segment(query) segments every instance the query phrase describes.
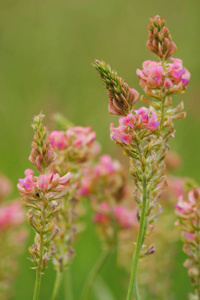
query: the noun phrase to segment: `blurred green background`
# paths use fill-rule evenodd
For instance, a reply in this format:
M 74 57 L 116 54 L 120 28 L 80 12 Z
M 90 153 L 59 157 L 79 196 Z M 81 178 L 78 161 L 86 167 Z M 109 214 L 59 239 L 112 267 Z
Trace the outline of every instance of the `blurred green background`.
M 31 166 L 28 160 L 33 133 L 31 125 L 33 115 L 38 113 L 42 110 L 46 116 L 46 124 L 53 130 L 52 116 L 53 112 L 60 112 L 77 125 L 91 125 L 97 133 L 97 139 L 102 145 L 103 151 L 122 159 L 121 153 L 109 139 L 109 124 L 117 119 L 107 113 L 107 97 L 100 81 L 91 64 L 95 58 L 102 59 L 110 63 L 129 84 L 141 92 L 136 74 L 136 68 L 140 68 L 143 61 L 147 59 L 156 59 L 146 48 L 148 33 L 147 26 L 150 16 L 158 14 L 166 19 L 167 25 L 178 48 L 176 56 L 182 59 L 185 67 L 192 73 L 192 79 L 186 94 L 175 97 L 174 101 L 184 100 L 187 113 L 187 119 L 176 122 L 176 139 L 170 143 L 173 150 L 179 152 L 184 162 L 182 168 L 178 171 L 179 175 L 192 177 L 200 182 L 200 161 L 199 154 L 200 140 L 199 136 L 200 124 L 199 112 L 200 108 L 199 94 L 200 90 L 200 54 L 200 0 L 137 1 L 123 0 L 76 0 L 72 1 L 56 0 L 41 1 L 37 0 L 8 0 L 0 2 L 0 126 L 1 145 L 0 150 L 0 171 L 9 177 L 16 186 L 18 178 L 23 176 L 24 170 Z M 86 275 L 101 251 L 99 241 L 95 234 L 95 230 L 92 225 L 91 216 L 88 216 L 88 228 L 78 240 L 76 246 L 76 255 L 72 268 L 72 278 L 75 300 L 79 299 L 80 291 Z M 17 294 L 15 300 L 25 300 L 32 299 L 33 286 L 35 277 L 35 271 L 29 269 L 31 262 L 25 258 L 29 256 L 27 251 L 21 258 L 19 275 L 16 284 Z M 185 300 L 191 287 L 185 270 L 182 266 L 185 257 L 182 253 L 180 244 L 180 250 L 175 261 L 176 269 L 174 276 L 174 288 L 176 299 Z M 54 272 L 48 269 L 42 281 L 41 294 L 40 299 L 50 299 L 54 276 Z M 104 280 L 108 282 L 111 287 L 115 285 L 113 278 L 112 256 L 102 272 Z M 14 188 L 13 197 L 18 197 L 18 191 Z M 64 298 L 62 289 L 59 296 L 60 300 Z M 123 297 L 120 291 L 118 286 L 119 300 Z M 120 275 L 123 280 L 123 271 L 119 271 Z M 26 244 L 31 245 L 32 237 Z

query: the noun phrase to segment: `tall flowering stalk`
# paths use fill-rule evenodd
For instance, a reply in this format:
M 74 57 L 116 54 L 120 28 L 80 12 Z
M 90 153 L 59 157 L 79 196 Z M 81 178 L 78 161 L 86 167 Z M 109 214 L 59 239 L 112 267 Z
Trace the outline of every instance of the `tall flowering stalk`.
M 178 233 L 174 226 L 175 220 L 175 215 L 173 214 L 174 204 L 177 199 L 177 195 L 182 195 L 184 191 L 183 186 L 184 188 L 185 179 L 172 177 L 171 172 L 173 170 L 180 166 L 180 158 L 177 154 L 168 152 L 167 156 L 165 160 L 168 186 L 168 189 L 163 191 L 161 194 L 160 202 L 164 211 L 161 218 L 157 219 L 157 225 L 152 233 L 148 238 L 148 243 L 153 246 L 156 239 L 156 255 L 151 255 L 151 258 L 146 257 L 142 258 L 143 262 L 140 267 L 140 271 L 138 275 L 138 282 L 141 287 L 141 297 L 145 299 L 166 299 L 170 300 L 174 299 L 174 296 L 172 288 L 173 284 L 173 278 L 174 266 L 173 262 L 177 253 L 176 249 L 178 240 Z M 129 272 L 130 266 L 130 262 L 133 250 L 130 246 L 134 236 L 137 236 L 138 226 L 134 226 L 131 230 L 126 231 L 126 235 L 124 234 L 123 238 L 120 242 L 119 257 L 119 265 Z M 149 254 L 151 254 L 152 248 L 149 248 Z M 129 195 L 129 204 L 132 202 Z M 151 276 L 149 276 L 149 270 L 151 270 Z M 131 185 L 130 190 L 131 192 Z
M 60 209 L 62 196 L 66 193 L 66 187 L 70 180 L 71 174 L 67 173 L 62 177 L 57 173 L 50 173 L 47 175 L 48 168 L 55 159 L 56 155 L 51 146 L 48 137 L 48 133 L 45 126 L 42 123 L 44 116 L 41 114 L 34 117 L 33 128 L 35 132 L 32 144 L 31 154 L 29 158 L 30 162 L 33 163 L 40 173 L 38 177 L 33 175 L 34 171 L 30 169 L 25 170 L 25 178 L 19 180 L 19 182 L 17 186 L 20 193 L 23 196 L 21 200 L 23 205 L 29 209 L 27 213 L 27 220 L 36 233 L 33 245 L 29 249 L 30 254 L 36 270 L 36 278 L 33 299 L 37 300 L 39 296 L 39 292 L 41 276 L 50 258 L 56 251 L 55 246 L 53 242 L 54 238 L 59 234 L 59 229 L 55 222 L 55 217 Z
M 73 241 L 77 231 L 76 226 L 77 213 L 76 210 L 79 198 L 77 192 L 80 187 L 80 181 L 83 176 L 83 169 L 86 165 L 90 164 L 92 160 L 99 152 L 99 144 L 95 141 L 96 134 L 91 127 L 71 126 L 70 124 L 65 131 L 52 131 L 49 135 L 50 143 L 56 153 L 57 156 L 51 167 L 52 171 L 56 171 L 61 175 L 65 174 L 68 170 L 72 172 L 71 180 L 71 184 L 67 194 L 64 196 L 61 208 L 56 217 L 57 223 L 60 229 L 60 234 L 55 238 L 55 243 L 57 251 L 53 256 L 53 266 L 57 274 L 52 300 L 56 299 L 63 274 L 68 270 L 74 256 Z M 60 120 L 60 118 L 56 121 Z
M 103 155 L 99 158 L 98 162 L 91 166 L 84 169 L 84 176 L 81 182 L 81 187 L 79 191 L 80 196 L 87 197 L 94 213 L 93 222 L 97 225 L 98 233 L 102 241 L 102 247 L 103 249 L 100 257 L 92 269 L 87 279 L 83 290 L 81 299 L 86 300 L 88 299 L 90 290 L 97 276 L 112 251 L 116 254 L 116 264 L 117 262 L 117 254 L 121 237 L 124 233 L 136 226 L 136 218 L 132 202 L 129 208 L 127 204 L 127 178 L 125 170 L 117 160 L 112 160 L 109 155 Z
M 184 242 L 183 251 L 187 254 L 188 258 L 184 263 L 184 265 L 188 270 L 188 274 L 195 289 L 195 294 L 190 294 L 189 297 L 190 300 L 200 300 L 200 189 L 195 187 L 188 194 L 187 196 L 182 195 L 178 197 L 178 202 L 175 206 L 175 211 L 178 218 L 177 225 L 181 230 L 181 233 L 183 244 Z
M 143 251 L 143 246 L 145 239 L 152 231 L 154 222 L 160 213 L 158 202 L 161 191 L 166 187 L 165 174 L 165 166 L 164 161 L 168 148 L 168 140 L 174 136 L 174 130 L 173 119 L 184 119 L 183 102 L 174 108 L 171 95 L 179 93 L 183 93 L 185 90 L 190 78 L 190 73 L 184 68 L 180 59 L 175 58 L 171 58 L 172 63 L 168 63 L 168 59 L 176 52 L 176 47 L 167 28 L 166 29 L 164 20 L 158 16 L 151 18 L 151 22 L 148 27 L 150 32 L 147 44 L 148 49 L 154 53 L 160 58 L 159 62 L 149 60 L 144 62 L 142 70 L 137 69 L 136 73 L 140 79 L 140 83 L 147 98 L 142 95 L 140 99 L 150 107 L 141 107 L 137 110 L 132 109 L 139 97 L 138 92 L 134 89 L 129 87 L 127 83 L 121 78 L 105 62 L 96 60 L 94 66 L 102 79 L 108 92 L 109 100 L 109 105 L 108 109 L 110 113 L 121 116 L 119 120 L 119 125 L 116 129 L 111 123 L 111 139 L 115 141 L 117 145 L 121 146 L 124 154 L 128 156 L 130 161 L 130 172 L 134 179 L 136 188 L 135 196 L 138 207 L 137 216 L 140 225 L 133 262 L 127 300 L 131 300 L 134 292 L 136 299 L 140 299 L 139 291 L 137 287 L 136 276 L 138 261 L 141 256 L 148 254 L 148 250 Z M 152 253 L 155 251 L 154 247 L 150 247 Z

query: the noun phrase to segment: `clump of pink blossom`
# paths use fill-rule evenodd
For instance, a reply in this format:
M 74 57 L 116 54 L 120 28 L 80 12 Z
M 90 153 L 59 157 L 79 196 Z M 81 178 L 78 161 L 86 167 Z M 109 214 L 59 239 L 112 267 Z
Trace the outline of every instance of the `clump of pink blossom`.
M 140 80 L 140 84 L 143 89 L 154 90 L 158 90 L 165 87 L 167 91 L 171 93 L 178 93 L 184 90 L 186 85 L 190 82 L 190 74 L 187 69 L 183 67 L 182 60 L 175 58 L 171 58 L 172 63 L 166 63 L 165 69 L 161 62 L 157 62 L 149 60 L 145 61 L 142 66 L 143 68 L 142 70 L 138 69 L 136 72 Z
M 134 139 L 134 131 L 136 130 L 145 129 L 143 128 L 150 130 L 150 131 L 154 131 L 158 128 L 159 124 L 155 113 L 150 111 L 148 108 L 144 107 L 140 107 L 140 109 L 134 111 L 134 115 L 133 113 L 129 113 L 126 117 L 121 117 L 119 120 L 119 127 L 115 128 L 113 123 L 112 122 L 110 127 L 111 135 L 111 139 L 115 140 L 118 143 L 122 145 L 126 144 L 129 145 Z
M 107 226 L 112 224 L 112 222 L 116 222 L 119 227 L 125 229 L 129 229 L 137 224 L 137 219 L 134 210 L 130 210 L 121 205 L 116 205 L 112 208 L 107 202 L 102 202 L 98 207 L 94 217 L 94 221 L 95 223 L 103 226 Z
M 37 200 L 44 197 L 44 192 L 49 199 L 55 199 L 58 195 L 59 197 L 60 193 L 64 191 L 65 187 L 69 182 L 71 177 L 71 173 L 69 171 L 65 176 L 61 177 L 57 172 L 56 174 L 52 173 L 48 175 L 44 174 L 39 175 L 38 177 L 34 176 L 33 175 L 34 171 L 28 168 L 25 172 L 26 177 L 23 179 L 19 179 L 19 183 L 17 185 L 19 191 L 21 195 L 26 197 L 26 199 L 33 200 Z

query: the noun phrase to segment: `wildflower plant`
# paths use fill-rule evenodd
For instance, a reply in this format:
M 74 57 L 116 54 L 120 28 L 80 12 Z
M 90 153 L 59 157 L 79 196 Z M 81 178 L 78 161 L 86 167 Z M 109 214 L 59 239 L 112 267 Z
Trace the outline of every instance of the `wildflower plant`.
M 200 256 L 199 252 L 200 246 L 200 188 L 195 187 L 189 191 L 187 195 L 179 195 L 178 202 L 175 206 L 175 211 L 178 218 L 176 225 L 180 228 L 182 240 L 184 244 L 183 250 L 187 255 L 188 257 L 184 263 L 184 266 L 188 269 L 188 274 L 190 278 L 195 290 L 195 294 L 190 294 L 189 296 L 190 300 L 200 300 Z
M 45 269 L 50 258 L 56 251 L 53 241 L 59 233 L 59 229 L 55 222 L 55 216 L 61 208 L 62 202 L 62 197 L 66 192 L 66 187 L 70 180 L 71 175 L 69 172 L 62 177 L 57 173 L 48 173 L 48 168 L 55 159 L 56 155 L 49 141 L 47 129 L 42 123 L 44 115 L 40 114 L 34 118 L 33 128 L 35 132 L 32 144 L 31 154 L 29 158 L 30 162 L 37 168 L 40 173 L 40 176 L 34 176 L 34 171 L 30 169 L 25 170 L 25 178 L 19 180 L 19 182 L 17 186 L 19 191 L 22 196 L 22 204 L 29 209 L 27 213 L 27 220 L 36 233 L 33 245 L 29 249 L 32 260 L 35 266 L 32 268 L 36 269 L 36 279 L 33 300 L 38 299 L 41 276 Z
M 168 140 L 174 136 L 174 119 L 183 119 L 185 116 L 183 103 L 179 103 L 177 107 L 171 99 L 174 94 L 184 93 L 190 78 L 190 73 L 184 68 L 180 59 L 171 57 L 177 50 L 168 29 L 166 28 L 164 19 L 157 16 L 151 18 L 149 25 L 149 38 L 147 44 L 147 48 L 159 57 L 159 61 L 152 61 L 148 60 L 143 63 L 143 69 L 136 71 L 145 95 L 141 95 L 141 100 L 150 107 L 140 107 L 137 111 L 133 108 L 139 97 L 139 93 L 134 89 L 129 87 L 127 83 L 121 78 L 117 74 L 111 67 L 104 62 L 96 60 L 94 66 L 102 79 L 107 90 L 108 90 L 109 104 L 108 110 L 112 114 L 120 116 L 118 127 L 110 126 L 111 138 L 116 144 L 122 148 L 124 154 L 129 157 L 130 167 L 130 173 L 133 177 L 136 186 L 135 193 L 135 197 L 138 208 L 137 215 L 139 226 L 139 230 L 133 262 L 130 282 L 127 296 L 127 300 L 131 300 L 134 294 L 136 299 L 140 299 L 136 278 L 137 267 L 139 258 L 149 254 L 149 250 L 143 247 L 146 237 L 150 234 L 153 229 L 153 225 L 161 211 L 159 208 L 158 201 L 161 191 L 166 187 L 164 159 L 168 150 Z M 155 251 L 154 247 L 150 246 L 151 253 Z M 168 62 L 169 57 L 173 63 Z
M 80 196 L 87 197 L 93 212 L 93 221 L 97 228 L 98 234 L 102 242 L 102 253 L 94 266 L 91 270 L 84 287 L 81 299 L 86 300 L 88 299 L 90 290 L 97 276 L 110 254 L 114 252 L 116 259 L 116 266 L 118 259 L 118 250 L 121 245 L 121 241 L 124 245 L 123 233 L 132 230 L 132 228 L 137 226 L 135 212 L 132 202 L 131 205 L 127 200 L 127 194 L 128 184 L 127 175 L 123 167 L 117 160 L 113 160 L 109 155 L 103 154 L 96 163 L 84 169 L 84 176 L 81 182 L 81 186 L 79 192 Z
M 95 141 L 96 134 L 90 126 L 86 127 L 69 125 L 64 120 L 65 119 L 60 117 L 56 119 L 56 122 L 60 124 L 60 120 L 63 120 L 62 125 L 66 130 L 58 130 L 50 132 L 48 137 L 52 147 L 56 153 L 56 158 L 52 164 L 50 169 L 54 172 L 57 172 L 62 175 L 69 171 L 71 172 L 71 179 L 70 186 L 68 189 L 68 193 L 64 196 L 61 208 L 56 217 L 56 222 L 60 229 L 60 234 L 55 238 L 55 243 L 57 251 L 53 256 L 53 266 L 57 273 L 57 278 L 55 284 L 52 300 L 56 298 L 58 291 L 64 272 L 68 270 L 74 256 L 73 242 L 77 231 L 76 221 L 77 217 L 77 204 L 79 204 L 79 198 L 78 191 L 80 187 L 80 182 L 84 174 L 83 169 L 86 165 L 90 165 L 93 159 L 98 153 L 100 148 L 99 144 Z

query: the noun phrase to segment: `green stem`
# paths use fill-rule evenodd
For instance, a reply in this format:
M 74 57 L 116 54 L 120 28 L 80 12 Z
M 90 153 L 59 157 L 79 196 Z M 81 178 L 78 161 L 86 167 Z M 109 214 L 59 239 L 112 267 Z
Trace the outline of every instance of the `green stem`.
M 139 292 L 137 281 L 137 278 L 135 281 L 135 288 L 134 286 L 135 293 L 135 297 L 137 300 L 141 300 L 141 298 Z
M 57 271 L 56 278 L 55 282 L 52 296 L 51 300 L 55 300 L 57 296 L 60 286 L 62 278 L 63 272 L 62 273 L 59 271 Z
M 137 244 L 135 252 L 133 259 L 132 269 L 130 281 L 128 290 L 127 299 L 128 300 L 132 300 L 133 294 L 134 289 L 136 285 L 136 274 L 137 268 L 140 252 L 142 245 L 143 235 L 146 217 L 146 213 L 147 197 L 147 189 L 146 174 L 143 174 L 143 199 L 141 215 L 139 229 L 137 241 Z M 136 294 L 135 292 L 136 300 L 139 300 L 140 298 L 137 292 Z
M 39 298 L 39 293 L 41 280 L 42 270 L 43 250 L 44 252 L 44 238 L 43 234 L 44 224 L 44 212 L 42 212 L 43 216 L 43 220 L 42 229 L 40 235 L 40 256 L 37 268 L 36 275 L 35 286 L 34 291 L 33 300 L 38 300 Z
M 81 298 L 83 300 L 87 300 L 89 296 L 90 290 L 97 276 L 104 264 L 108 257 L 110 253 L 110 249 L 105 249 L 91 271 L 86 282 L 85 286 L 84 286 Z
M 37 300 L 39 297 L 39 293 L 41 278 L 41 274 L 37 268 L 36 276 L 35 285 L 34 291 L 33 300 Z
M 63 281 L 65 293 L 65 299 L 68 300 L 73 300 L 73 293 L 71 280 L 71 276 L 70 269 L 67 269 L 64 273 L 64 279 Z

